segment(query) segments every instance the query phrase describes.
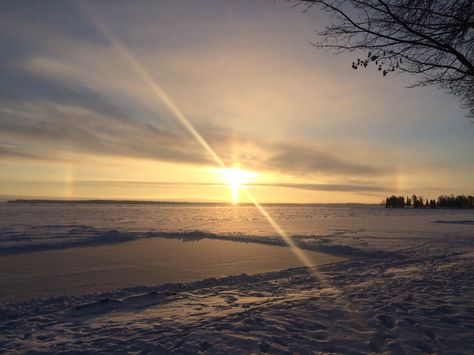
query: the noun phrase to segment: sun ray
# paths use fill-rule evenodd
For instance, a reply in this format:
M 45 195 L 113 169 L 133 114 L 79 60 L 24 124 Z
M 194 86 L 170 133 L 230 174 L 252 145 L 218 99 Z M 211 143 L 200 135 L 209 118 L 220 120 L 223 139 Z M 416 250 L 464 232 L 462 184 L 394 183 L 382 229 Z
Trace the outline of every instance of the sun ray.
M 213 159 L 222 170 L 229 171 L 236 171 L 228 167 L 215 151 L 201 135 L 178 107 L 169 95 L 158 84 L 127 48 L 123 46 L 117 38 L 109 31 L 107 27 L 94 13 L 85 2 L 78 2 L 79 6 L 83 9 L 84 13 L 89 16 L 98 29 L 109 41 L 119 54 L 130 66 L 149 88 L 159 101 L 165 104 L 172 114 L 197 141 Z M 322 281 L 322 279 L 313 267 L 313 264 L 302 249 L 298 247 L 288 235 L 271 216 L 267 210 L 261 205 L 247 189 L 243 189 L 247 197 L 256 207 L 276 232 L 290 248 L 293 253 L 297 256 L 304 266 L 306 266 L 316 278 Z M 233 200 L 237 201 L 240 184 L 234 183 L 231 187 L 231 194 Z

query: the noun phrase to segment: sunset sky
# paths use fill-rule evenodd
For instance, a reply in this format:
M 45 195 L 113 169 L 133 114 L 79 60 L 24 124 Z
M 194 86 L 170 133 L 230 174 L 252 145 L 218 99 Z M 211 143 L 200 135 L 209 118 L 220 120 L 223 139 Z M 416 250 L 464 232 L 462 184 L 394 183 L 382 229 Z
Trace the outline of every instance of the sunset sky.
M 405 75 L 392 75 L 384 79 L 375 67 L 353 70 L 350 65 L 357 54 L 334 55 L 309 44 L 317 39 L 315 32 L 328 22 L 326 15 L 314 9 L 305 14 L 284 1 L 199 1 L 29 2 L 3 1 L 0 20 L 0 195 L 18 197 L 133 199 L 194 201 L 231 201 L 232 184 L 243 184 L 260 202 L 378 202 L 388 194 L 420 194 L 433 198 L 442 193 L 474 193 L 474 125 L 455 98 L 435 88 L 407 88 L 415 79 Z M 236 168 L 238 182 L 223 166 Z M 245 202 L 246 198 L 241 190 L 238 201 Z

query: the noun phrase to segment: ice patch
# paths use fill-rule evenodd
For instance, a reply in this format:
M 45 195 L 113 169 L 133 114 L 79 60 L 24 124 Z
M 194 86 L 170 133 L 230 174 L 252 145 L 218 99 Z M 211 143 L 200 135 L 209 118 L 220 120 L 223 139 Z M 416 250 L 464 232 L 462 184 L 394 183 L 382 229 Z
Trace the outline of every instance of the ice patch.
M 474 225 L 474 220 L 437 220 L 432 223 L 448 224 L 452 224 L 469 225 Z
M 99 245 L 115 243 L 121 243 L 144 238 L 166 238 L 182 240 L 186 242 L 197 241 L 204 239 L 214 239 L 245 243 L 253 243 L 278 246 L 287 246 L 286 242 L 278 235 L 264 235 L 220 234 L 197 230 L 187 231 L 156 231 L 136 232 L 112 230 L 102 230 L 87 226 L 69 226 L 69 230 L 65 230 L 59 235 L 52 235 L 48 237 L 29 237 L 22 234 L 5 238 L 4 234 L 0 240 L 0 255 L 4 255 L 33 252 L 37 251 Z M 297 246 L 309 250 L 354 257 L 360 257 L 373 255 L 374 251 L 364 250 L 353 246 L 337 244 L 331 241 L 331 235 L 320 236 L 304 235 L 296 235 L 291 237 Z M 379 256 L 388 252 L 377 251 Z

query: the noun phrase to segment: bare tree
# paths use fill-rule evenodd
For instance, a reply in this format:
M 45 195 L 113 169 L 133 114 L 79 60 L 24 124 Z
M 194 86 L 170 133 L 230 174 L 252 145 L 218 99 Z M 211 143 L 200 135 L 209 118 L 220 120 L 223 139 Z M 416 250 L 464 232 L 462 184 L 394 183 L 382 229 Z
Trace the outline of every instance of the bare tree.
M 366 53 L 354 61 L 351 66 L 355 69 L 374 64 L 384 77 L 395 70 L 416 75 L 417 80 L 413 86 L 426 86 L 433 85 L 446 89 L 451 93 L 459 97 L 463 105 L 469 110 L 471 117 L 474 117 L 474 0 L 318 0 L 296 1 L 305 7 L 305 12 L 315 5 L 320 7 L 330 15 L 331 24 L 318 33 L 322 41 L 313 44 L 318 47 L 330 49 L 338 53 L 346 51 L 362 51 Z

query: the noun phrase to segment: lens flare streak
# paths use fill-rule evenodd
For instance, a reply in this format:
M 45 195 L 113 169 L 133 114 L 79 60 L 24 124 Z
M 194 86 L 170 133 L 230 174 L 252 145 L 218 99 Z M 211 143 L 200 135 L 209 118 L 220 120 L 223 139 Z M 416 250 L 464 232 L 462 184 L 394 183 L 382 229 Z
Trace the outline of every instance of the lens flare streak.
M 195 128 L 171 98 L 158 84 L 127 48 L 123 46 L 117 38 L 110 32 L 105 24 L 96 16 L 92 10 L 87 7 L 85 1 L 78 4 L 94 23 L 98 29 L 106 38 L 149 88 L 154 95 L 163 103 L 173 115 L 197 141 L 220 167 L 222 169 L 228 170 L 233 169 L 228 167 L 214 150 Z M 244 190 L 247 197 L 256 207 L 273 228 L 277 234 L 281 237 L 295 255 L 302 263 L 305 266 L 311 270 L 313 275 L 317 276 L 313 265 L 303 250 L 297 246 L 291 238 L 278 224 L 271 216 L 268 212 L 254 197 L 245 187 Z M 237 194 L 237 188 L 235 188 L 235 194 Z

